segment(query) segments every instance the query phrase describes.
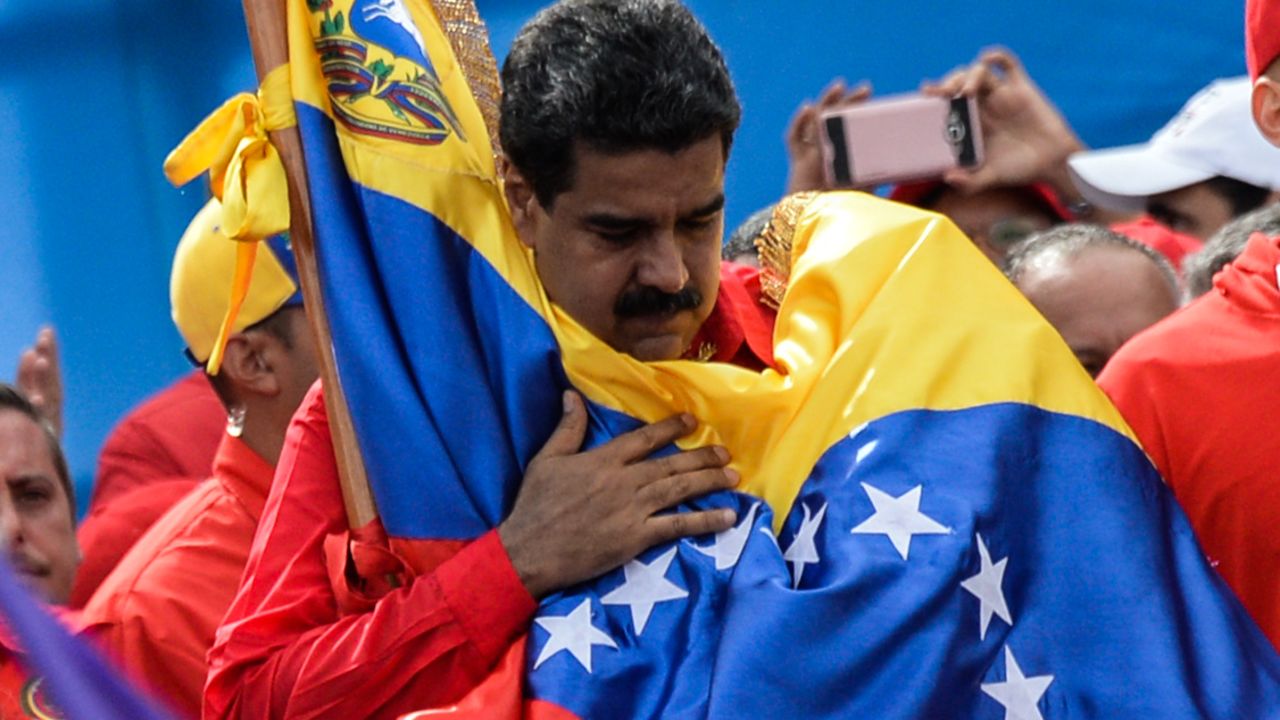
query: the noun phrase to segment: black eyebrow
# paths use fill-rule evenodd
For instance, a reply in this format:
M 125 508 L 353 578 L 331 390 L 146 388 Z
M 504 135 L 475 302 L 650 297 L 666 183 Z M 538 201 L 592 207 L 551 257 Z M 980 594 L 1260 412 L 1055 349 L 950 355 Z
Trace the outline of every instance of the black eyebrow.
M 686 215 L 686 217 L 697 218 L 708 216 L 716 213 L 722 210 L 725 205 L 725 197 L 722 192 L 710 202 L 703 206 L 694 210 Z
M 585 216 L 584 221 L 587 225 L 608 231 L 628 230 L 651 226 L 651 222 L 643 218 L 629 217 L 605 213 L 598 213 Z
M 587 225 L 608 231 L 615 231 L 641 229 L 650 227 L 654 224 L 646 218 L 630 217 L 603 212 L 588 215 L 584 217 L 584 221 Z M 720 212 L 724 207 L 726 201 L 722 192 L 710 202 L 684 215 L 683 218 L 701 218 Z

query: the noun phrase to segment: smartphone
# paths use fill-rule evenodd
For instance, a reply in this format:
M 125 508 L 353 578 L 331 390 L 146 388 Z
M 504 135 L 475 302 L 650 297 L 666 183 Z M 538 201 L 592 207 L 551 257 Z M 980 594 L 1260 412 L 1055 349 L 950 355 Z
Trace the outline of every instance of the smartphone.
M 983 160 L 982 134 L 975 100 L 970 97 L 944 98 L 912 94 L 884 98 L 825 113 L 820 118 L 820 141 L 828 187 L 849 187 L 868 188 L 877 185 L 938 178 L 951 168 L 976 168 Z

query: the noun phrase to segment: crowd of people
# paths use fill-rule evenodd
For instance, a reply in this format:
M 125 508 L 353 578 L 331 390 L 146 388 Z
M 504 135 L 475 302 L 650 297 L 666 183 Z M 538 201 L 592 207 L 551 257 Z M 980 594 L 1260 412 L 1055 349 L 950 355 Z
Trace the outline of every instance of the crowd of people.
M 63 402 L 56 335 L 47 327 L 20 358 L 13 385 L 0 385 L 0 528 L 13 568 L 57 615 L 181 718 L 394 717 L 455 702 L 482 683 L 534 621 L 540 600 L 626 564 L 659 544 L 732 530 L 740 518 L 731 509 L 667 510 L 742 481 L 727 448 L 713 445 L 654 454 L 697 430 L 700 419 L 683 413 L 619 435 L 600 447 L 584 451 L 589 411 L 580 394 L 567 391 L 556 429 L 527 464 L 516 500 L 502 523 L 474 540 L 416 555 L 389 549 L 378 523 L 352 528 L 346 511 L 321 371 L 322 353 L 304 307 L 299 271 L 287 235 L 263 240 L 243 299 L 229 285 L 238 251 L 221 227 L 222 205 L 213 198 L 192 221 L 173 255 L 171 313 L 195 369 L 124 416 L 102 448 L 87 515 L 76 527 L 74 491 L 59 444 Z M 1120 412 L 1189 519 L 1205 555 L 1268 639 L 1280 648 L 1280 508 L 1272 488 L 1280 342 L 1280 2 L 1249 4 L 1248 77 L 1214 79 L 1145 144 L 1088 150 L 1011 50 L 993 49 L 920 91 L 926 95 L 974 97 L 981 114 L 987 156 L 981 166 L 884 189 L 890 199 L 936 213 L 954 223 L 1044 318 Z M 723 241 L 724 167 L 741 114 L 724 59 L 691 12 L 670 0 L 562 0 L 524 26 L 502 68 L 501 171 L 510 220 L 534 256 L 547 297 L 595 337 L 638 360 L 722 362 L 759 373 L 779 368 L 772 341 L 778 302 L 762 279 L 779 260 L 766 252 L 776 208 L 763 208 Z M 836 82 L 796 111 L 783 139 L 791 162 L 782 197 L 829 191 L 817 136 L 823 112 L 872 100 L 871 88 Z M 34 717 L 32 681 L 15 644 L 1 636 L 0 717 Z M 642 94 L 609 90 L 626 82 L 650 84 Z

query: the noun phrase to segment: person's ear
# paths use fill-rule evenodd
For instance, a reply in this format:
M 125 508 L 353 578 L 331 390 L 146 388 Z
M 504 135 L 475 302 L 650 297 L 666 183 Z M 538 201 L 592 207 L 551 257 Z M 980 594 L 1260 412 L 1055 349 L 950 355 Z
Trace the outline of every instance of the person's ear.
M 279 353 L 284 351 L 279 340 L 269 333 L 261 331 L 234 333 L 227 341 L 220 372 L 235 389 L 236 393 L 242 397 L 246 394 L 273 397 L 281 393 L 281 382 L 275 371 Z
M 503 157 L 498 160 L 503 181 L 504 191 L 514 226 L 521 241 L 529 247 L 535 247 L 537 214 L 542 210 L 532 187 L 520 172 L 507 158 Z
M 1252 95 L 1252 109 L 1255 122 L 1262 134 L 1274 145 L 1280 147 L 1280 82 L 1270 76 L 1271 72 L 1260 76 L 1254 85 Z

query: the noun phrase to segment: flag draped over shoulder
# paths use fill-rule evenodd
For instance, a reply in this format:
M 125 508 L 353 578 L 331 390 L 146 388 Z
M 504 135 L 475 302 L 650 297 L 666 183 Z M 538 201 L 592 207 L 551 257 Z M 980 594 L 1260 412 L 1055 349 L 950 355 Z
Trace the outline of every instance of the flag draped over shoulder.
M 549 717 L 1280 717 L 1280 660 L 1206 564 L 1184 518 L 1127 429 L 1048 325 L 946 219 L 852 192 L 791 200 L 779 221 L 793 257 L 775 331 L 776 369 L 759 373 L 727 365 L 677 361 L 645 364 L 609 349 L 549 303 L 507 216 L 493 162 L 493 78 L 484 78 L 483 32 L 465 3 L 404 0 L 290 0 L 290 77 L 308 170 L 317 255 L 337 366 L 384 527 L 397 542 L 467 540 L 493 527 L 510 507 L 524 468 L 558 422 L 562 389 L 577 387 L 590 399 L 590 444 L 684 410 L 703 421 L 689 444 L 724 443 L 744 478 L 740 489 L 701 501 L 738 510 L 739 526 L 719 535 L 657 547 L 596 581 L 544 599 L 518 667 L 524 667 L 525 713 Z

